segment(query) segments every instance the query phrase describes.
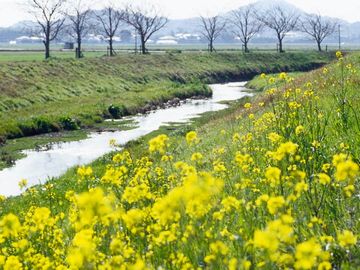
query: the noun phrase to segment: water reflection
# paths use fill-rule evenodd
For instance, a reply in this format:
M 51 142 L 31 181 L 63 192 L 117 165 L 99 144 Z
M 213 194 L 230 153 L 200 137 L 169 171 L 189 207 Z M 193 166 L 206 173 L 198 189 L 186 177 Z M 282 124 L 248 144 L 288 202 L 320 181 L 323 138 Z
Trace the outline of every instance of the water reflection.
M 191 100 L 178 106 L 154 111 L 144 115 L 128 117 L 136 123 L 136 128 L 130 130 L 114 132 L 92 133 L 87 139 L 75 142 L 60 143 L 53 145 L 53 147 L 44 151 L 25 151 L 27 157 L 16 162 L 15 166 L 4 170 L 0 172 L 0 194 L 6 196 L 17 195 L 21 193 L 17 183 L 23 178 L 27 179 L 30 186 L 43 183 L 51 177 L 58 177 L 74 166 L 87 164 L 113 150 L 108 143 L 112 139 L 116 139 L 117 143 L 123 144 L 147 134 L 170 122 L 186 122 L 198 116 L 203 113 L 211 111 L 218 111 L 226 108 L 227 105 L 218 103 L 222 101 L 238 100 L 246 96 L 251 96 L 244 87 L 245 82 L 235 83 L 210 85 L 213 91 L 213 96 L 211 99 L 197 100 Z

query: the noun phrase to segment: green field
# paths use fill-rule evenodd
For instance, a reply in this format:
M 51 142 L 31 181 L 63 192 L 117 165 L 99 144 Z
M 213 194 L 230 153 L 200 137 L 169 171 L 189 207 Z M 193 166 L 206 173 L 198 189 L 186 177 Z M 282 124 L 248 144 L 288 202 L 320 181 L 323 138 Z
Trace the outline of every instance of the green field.
M 39 61 L 44 60 L 44 49 L 42 44 L 24 44 L 10 45 L 6 43 L 0 43 L 0 62 L 23 61 Z M 183 53 L 190 53 L 207 52 L 207 44 L 190 44 L 166 45 L 148 44 L 148 49 L 150 53 L 161 53 L 180 51 Z M 84 43 L 83 48 L 84 58 L 100 57 L 106 55 L 107 44 L 103 43 L 97 44 L 88 44 Z M 303 44 L 289 43 L 285 43 L 284 48 L 288 52 L 312 52 L 316 51 L 316 44 L 308 43 Z M 254 43 L 249 45 L 250 52 L 257 53 L 263 52 L 272 53 L 276 52 L 276 43 Z M 63 45 L 53 44 L 51 47 L 51 56 L 55 58 L 75 58 L 75 51 L 63 50 Z M 242 48 L 241 44 L 224 44 L 220 43 L 215 45 L 217 52 L 230 52 L 234 51 L 241 52 Z M 134 48 L 134 44 L 115 44 L 115 51 L 119 54 L 133 54 L 135 50 Z M 355 51 L 360 49 L 360 44 L 343 44 L 342 49 L 346 51 Z M 334 43 L 328 44 L 323 43 L 323 50 L 325 50 L 328 45 L 328 51 L 336 51 L 339 45 Z
M 194 123 L 176 130 L 163 129 L 128 145 L 125 149 L 103 157 L 86 167 L 72 169 L 62 177 L 52 180 L 44 186 L 31 188 L 21 196 L 4 200 L 0 205 L 0 267 L 14 265 L 32 268 L 42 265 L 79 269 L 224 269 L 360 269 L 360 202 L 358 196 L 360 188 L 360 134 L 359 109 L 360 103 L 359 86 L 360 55 L 355 54 L 344 58 L 340 54 L 337 61 L 321 69 L 293 77 L 285 73 L 257 77 L 249 85 L 262 87 L 261 93 L 253 99 L 235 103 L 226 111 L 209 114 Z
M 44 54 L 43 52 L 35 51 L 14 51 L 16 52 L 10 51 L 0 51 L 0 62 L 14 62 L 35 61 L 44 61 Z M 53 58 L 66 58 L 64 59 L 74 58 L 75 53 L 73 52 L 69 52 L 53 51 L 52 54 L 51 54 Z M 91 51 L 93 52 L 87 52 L 86 55 L 87 58 L 100 57 L 107 54 L 105 53 L 107 52 L 97 52 Z

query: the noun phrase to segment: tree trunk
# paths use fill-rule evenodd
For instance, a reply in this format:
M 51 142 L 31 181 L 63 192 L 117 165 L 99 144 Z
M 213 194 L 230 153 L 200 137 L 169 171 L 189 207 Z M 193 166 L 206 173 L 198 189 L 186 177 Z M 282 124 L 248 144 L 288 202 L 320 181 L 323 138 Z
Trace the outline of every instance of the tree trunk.
M 77 55 L 76 53 L 77 58 L 81 58 L 82 56 L 81 50 L 82 42 L 81 38 L 78 34 L 77 43 Z
M 45 42 L 44 40 L 45 50 L 45 59 L 51 58 L 50 57 L 50 45 L 47 37 Z
M 114 56 L 113 47 L 113 37 L 110 37 L 109 40 L 109 47 L 110 53 L 109 54 L 111 57 Z
M 145 39 L 143 35 L 141 35 L 141 44 L 142 54 L 146 54 L 146 44 Z
M 322 50 L 321 46 L 321 42 L 317 41 L 318 51 L 321 52 Z
M 282 39 L 279 39 L 279 51 L 280 53 L 284 53 Z
M 248 45 L 248 41 L 245 41 L 244 44 L 244 49 L 245 53 L 249 53 Z
M 49 24 L 48 22 L 45 35 L 45 39 L 44 43 L 45 47 L 45 59 L 51 58 L 50 57 L 50 40 L 51 28 Z
M 211 54 L 214 50 L 213 43 L 212 39 L 209 44 L 209 50 Z

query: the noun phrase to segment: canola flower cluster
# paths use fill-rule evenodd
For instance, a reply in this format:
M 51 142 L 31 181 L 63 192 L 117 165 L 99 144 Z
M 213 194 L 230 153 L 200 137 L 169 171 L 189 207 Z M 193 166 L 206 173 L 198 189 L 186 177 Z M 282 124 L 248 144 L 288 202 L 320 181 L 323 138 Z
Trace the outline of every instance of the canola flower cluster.
M 337 135 L 342 142 L 338 145 L 330 141 L 329 119 L 342 123 L 342 118 L 332 111 L 321 107 L 319 101 L 320 90 L 330 82 L 328 69 L 319 81 L 306 84 L 304 88 L 291 88 L 292 80 L 286 73 L 281 73 L 277 78 L 271 77 L 267 93 L 260 104 L 246 103 L 235 124 L 227 130 L 215 131 L 211 133 L 213 141 L 206 135 L 201 135 L 194 131 L 188 132 L 180 143 L 163 134 L 150 140 L 147 154 L 141 157 L 135 157 L 127 150 L 117 153 L 101 175 L 96 175 L 91 167 L 79 167 L 76 185 L 84 188 L 86 192 L 76 192 L 75 187 L 67 191 L 63 198 L 52 192 L 52 187 L 49 183 L 44 189 L 58 201 L 59 207 L 36 205 L 38 191 L 30 189 L 22 195 L 33 202 L 25 213 L 10 213 L 0 217 L 0 269 L 230 269 L 314 269 L 325 270 L 345 268 L 352 269 L 360 268 L 359 225 L 359 165 L 346 136 Z M 277 82 L 286 83 L 285 92 L 276 87 Z M 265 109 L 255 112 L 257 106 Z M 262 78 L 269 81 L 268 76 L 264 74 Z M 21 186 L 27 185 L 23 180 Z

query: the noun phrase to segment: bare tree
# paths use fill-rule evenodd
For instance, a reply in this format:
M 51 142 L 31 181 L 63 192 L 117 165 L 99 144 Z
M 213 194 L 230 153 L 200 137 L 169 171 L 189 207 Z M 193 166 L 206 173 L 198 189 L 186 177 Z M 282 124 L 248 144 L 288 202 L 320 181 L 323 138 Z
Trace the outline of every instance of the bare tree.
M 318 51 L 322 51 L 321 43 L 322 43 L 325 38 L 331 35 L 335 32 L 338 22 L 334 21 L 332 21 L 329 19 L 324 18 L 320 15 L 313 15 L 309 14 L 304 18 L 302 19 L 301 24 L 300 26 L 302 31 L 306 33 L 312 37 L 312 39 L 316 41 L 318 47 Z
M 215 50 L 214 47 L 214 43 L 216 39 L 220 36 L 225 28 L 226 24 L 226 22 L 221 20 L 220 16 L 208 17 L 208 18 L 201 16 L 202 28 L 201 34 L 207 39 L 208 43 L 208 48 L 209 52 L 213 52 Z
M 30 7 L 29 11 L 35 18 L 40 27 L 40 30 L 44 38 L 43 42 L 45 47 L 45 57 L 47 60 L 50 56 L 50 43 L 56 39 L 61 29 L 63 28 L 65 19 L 63 15 L 63 10 L 66 0 L 28 0 L 29 7 Z
M 114 56 L 115 52 L 113 48 L 113 40 L 116 33 L 119 27 L 121 22 L 122 22 L 124 13 L 123 12 L 116 9 L 111 5 L 110 5 L 104 9 L 101 13 L 101 14 L 96 16 L 101 24 L 103 32 L 108 41 L 109 45 L 110 56 Z
M 264 24 L 256 18 L 256 10 L 254 5 L 247 5 L 249 6 L 239 8 L 239 9 L 232 11 L 231 16 L 229 21 L 232 25 L 234 29 L 233 32 L 241 41 L 243 45 L 245 52 L 249 52 L 248 48 L 248 44 L 251 39 L 258 33 L 263 29 Z
M 276 32 L 277 37 L 279 45 L 279 52 L 284 52 L 283 47 L 283 40 L 287 33 L 293 30 L 297 27 L 299 16 L 296 11 L 287 11 L 280 6 L 276 6 L 268 10 L 264 14 L 258 15 L 258 19 L 262 22 L 268 27 Z
M 70 29 L 69 34 L 76 40 L 77 46 L 76 54 L 76 58 L 81 58 L 82 56 L 82 41 L 84 37 L 88 34 L 91 28 L 92 28 L 90 23 L 89 22 L 89 17 L 91 13 L 91 10 L 89 6 L 84 4 L 82 0 L 78 0 L 78 1 L 67 15 L 68 18 L 71 23 L 70 25 Z
M 152 35 L 164 27 L 168 23 L 168 19 L 160 15 L 158 11 L 152 6 L 146 7 L 136 7 L 129 5 L 126 9 L 124 16 L 124 21 L 131 26 L 134 27 L 135 31 L 139 34 L 141 42 L 141 48 L 142 54 L 146 54 L 147 52 L 146 48 L 146 44 Z

